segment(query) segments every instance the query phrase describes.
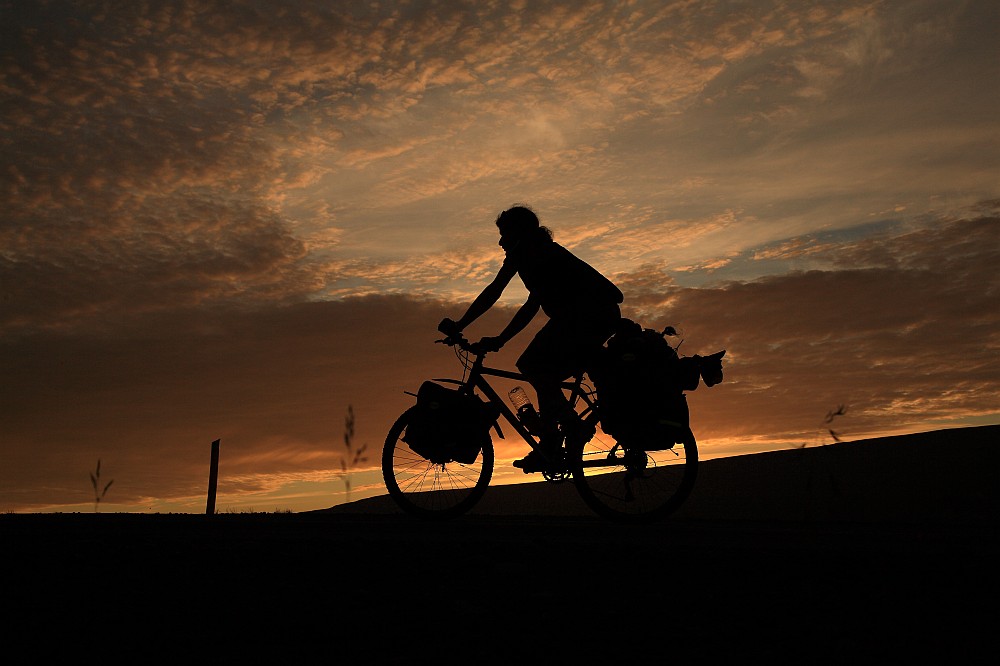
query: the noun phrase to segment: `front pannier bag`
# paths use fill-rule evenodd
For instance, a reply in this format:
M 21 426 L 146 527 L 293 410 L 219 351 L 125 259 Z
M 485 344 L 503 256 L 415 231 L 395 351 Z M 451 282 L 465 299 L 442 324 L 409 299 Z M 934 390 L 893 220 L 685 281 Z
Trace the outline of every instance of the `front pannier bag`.
M 418 390 L 416 407 L 402 439 L 415 453 L 429 460 L 442 463 L 452 461 L 467 464 L 474 462 L 485 443 L 489 442 L 490 436 L 489 430 L 498 417 L 498 410 L 478 396 L 466 394 L 430 381 L 425 381 Z

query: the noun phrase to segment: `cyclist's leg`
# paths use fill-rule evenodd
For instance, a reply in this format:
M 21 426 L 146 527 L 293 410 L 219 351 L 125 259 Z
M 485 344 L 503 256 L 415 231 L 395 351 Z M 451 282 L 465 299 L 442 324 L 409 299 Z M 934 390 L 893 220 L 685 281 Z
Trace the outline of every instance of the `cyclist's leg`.
M 517 361 L 517 367 L 535 389 L 538 398 L 540 419 L 542 423 L 543 454 L 560 446 L 562 435 L 586 440 L 593 435 L 593 426 L 584 425 L 562 391 L 561 383 L 582 370 L 611 334 L 620 317 L 620 312 L 616 304 L 596 313 L 590 318 L 551 319 L 538 333 Z
M 551 320 L 546 323 L 529 344 L 516 362 L 516 367 L 536 390 L 541 418 L 547 423 L 553 423 L 567 401 L 560 388 L 560 383 L 570 376 L 572 355 L 566 352 L 568 332 L 562 322 Z
M 559 342 L 564 335 L 558 322 L 550 320 L 542 328 L 526 348 L 516 363 L 518 369 L 535 390 L 538 402 L 539 422 L 539 441 L 536 451 L 531 452 L 524 458 L 514 462 L 516 466 L 528 471 L 536 471 L 557 460 L 561 447 L 561 438 L 557 416 L 570 407 L 559 384 L 569 375 L 561 368 L 560 357 L 562 352 Z
M 559 423 L 572 425 L 577 418 L 561 388 L 561 383 L 589 366 L 595 355 L 612 334 L 621 317 L 618 305 L 612 304 L 596 310 L 585 318 L 551 319 L 538 333 L 517 361 L 517 367 L 537 391 L 540 414 Z

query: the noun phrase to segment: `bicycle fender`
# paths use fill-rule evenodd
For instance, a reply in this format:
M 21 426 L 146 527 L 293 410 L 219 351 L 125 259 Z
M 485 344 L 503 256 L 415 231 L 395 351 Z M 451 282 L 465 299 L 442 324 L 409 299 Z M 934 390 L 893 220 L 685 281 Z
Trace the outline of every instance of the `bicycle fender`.
M 444 378 L 432 378 L 431 381 L 447 383 L 458 385 L 463 385 L 466 383 L 463 381 L 454 379 Z

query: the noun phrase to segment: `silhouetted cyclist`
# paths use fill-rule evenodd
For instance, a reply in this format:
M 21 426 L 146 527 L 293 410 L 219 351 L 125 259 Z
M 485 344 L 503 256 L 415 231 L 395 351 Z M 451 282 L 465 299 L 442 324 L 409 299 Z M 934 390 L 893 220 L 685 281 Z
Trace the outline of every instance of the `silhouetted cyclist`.
M 502 332 L 494 337 L 484 337 L 477 344 L 485 351 L 497 351 L 526 327 L 540 309 L 550 318 L 527 347 L 516 363 L 518 369 L 534 387 L 538 397 L 540 422 L 539 447 L 513 464 L 528 473 L 547 470 L 559 454 L 563 435 L 572 443 L 575 438 L 589 439 L 592 434 L 569 404 L 560 387 L 560 383 L 585 368 L 589 360 L 611 336 L 621 317 L 619 305 L 623 300 L 622 292 L 609 280 L 588 264 L 554 241 L 551 232 L 540 224 L 537 215 L 527 206 L 517 205 L 500 213 L 496 220 L 500 236 L 499 244 L 507 255 L 497 275 L 473 302 L 460 320 L 443 319 L 438 328 L 447 335 L 458 334 L 495 304 L 515 274 L 519 275 L 530 296 Z

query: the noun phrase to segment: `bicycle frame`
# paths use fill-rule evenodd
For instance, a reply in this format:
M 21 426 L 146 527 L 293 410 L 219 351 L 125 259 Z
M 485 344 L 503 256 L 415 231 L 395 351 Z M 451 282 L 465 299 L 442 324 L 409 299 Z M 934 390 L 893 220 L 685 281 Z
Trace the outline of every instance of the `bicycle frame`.
M 456 384 L 467 392 L 472 392 L 471 387 L 477 388 L 498 408 L 505 419 L 532 449 L 537 448 L 538 439 L 528 431 L 524 425 L 488 381 L 486 377 L 490 376 L 518 381 L 528 381 L 523 374 L 484 365 L 484 354 L 477 354 L 468 372 L 468 377 L 464 380 L 441 378 L 435 378 L 434 381 Z M 584 372 L 580 372 L 572 379 L 561 383 L 562 389 L 570 392 L 569 402 L 574 408 L 579 400 L 587 406 L 581 413 L 581 419 L 596 421 L 595 402 L 588 391 L 582 390 Z M 501 439 L 505 438 L 497 423 L 494 428 Z

